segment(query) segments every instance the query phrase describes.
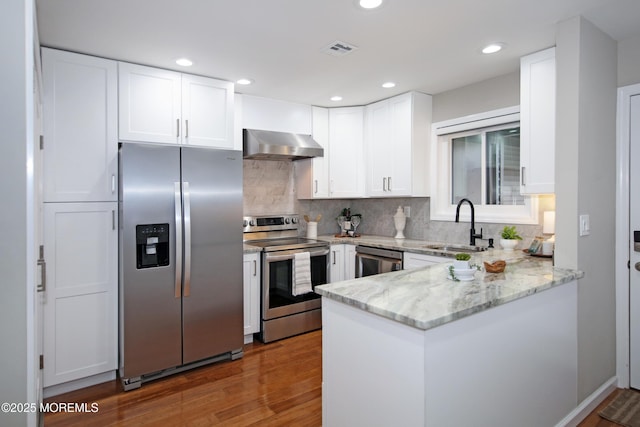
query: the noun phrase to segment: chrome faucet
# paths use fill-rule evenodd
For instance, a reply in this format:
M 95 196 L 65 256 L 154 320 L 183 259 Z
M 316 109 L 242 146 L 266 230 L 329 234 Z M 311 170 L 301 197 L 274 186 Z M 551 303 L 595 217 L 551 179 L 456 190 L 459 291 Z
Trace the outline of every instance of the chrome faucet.
M 472 202 L 466 198 L 462 198 L 457 205 L 456 210 L 455 223 L 459 222 L 459 214 L 461 205 L 465 202 L 467 202 L 471 209 L 471 217 L 470 240 L 470 245 L 475 246 L 476 242 L 475 243 L 476 238 L 483 239 L 482 232 L 482 227 L 479 235 L 475 233 L 475 219 L 474 206 Z

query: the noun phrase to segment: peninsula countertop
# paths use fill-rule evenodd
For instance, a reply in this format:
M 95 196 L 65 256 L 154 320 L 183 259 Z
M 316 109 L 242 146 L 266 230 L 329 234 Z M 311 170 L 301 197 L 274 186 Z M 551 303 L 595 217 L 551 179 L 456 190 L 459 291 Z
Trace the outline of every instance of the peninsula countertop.
M 506 251 L 494 249 L 472 255 L 471 263 L 483 266 L 483 261 L 505 260 L 507 264 L 504 273 L 488 273 L 483 270 L 476 273 L 473 281 L 454 281 L 449 278 L 448 266 L 452 263 L 445 263 L 413 270 L 398 271 L 324 285 L 315 287 L 316 292 L 322 296 L 407 325 L 418 329 L 427 330 L 464 317 L 582 278 L 585 274 L 580 271 L 553 267 L 550 259 L 527 256 L 521 251 Z

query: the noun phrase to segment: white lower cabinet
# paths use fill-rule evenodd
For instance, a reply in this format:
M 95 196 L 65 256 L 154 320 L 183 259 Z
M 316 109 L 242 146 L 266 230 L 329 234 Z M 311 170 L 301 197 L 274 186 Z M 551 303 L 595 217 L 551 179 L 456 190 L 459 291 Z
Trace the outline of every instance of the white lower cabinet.
M 330 249 L 330 283 L 332 283 L 355 278 L 355 246 L 350 244 L 333 244 Z
M 47 264 L 44 312 L 44 387 L 51 386 L 115 370 L 117 366 L 117 240 L 117 202 L 92 202 L 88 203 L 44 203 L 44 253 Z
M 260 331 L 260 280 L 261 278 L 259 253 L 246 253 L 243 258 L 243 278 L 244 300 L 244 327 L 245 343 L 252 341 L 252 334 Z
M 421 254 L 408 252 L 404 252 L 403 259 L 403 269 L 408 270 L 452 261 L 452 258 Z

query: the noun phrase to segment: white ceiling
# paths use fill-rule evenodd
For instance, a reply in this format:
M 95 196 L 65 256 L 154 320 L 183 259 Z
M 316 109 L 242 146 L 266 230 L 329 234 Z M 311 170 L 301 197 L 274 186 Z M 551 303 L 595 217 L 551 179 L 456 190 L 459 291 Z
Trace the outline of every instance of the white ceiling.
M 362 10 L 349 0 L 37 0 L 40 41 L 42 45 L 233 81 L 241 77 L 255 79 L 253 86 L 236 86 L 237 92 L 321 106 L 361 105 L 410 90 L 434 94 L 518 70 L 519 57 L 555 45 L 555 24 L 580 14 L 619 41 L 640 34 L 640 0 L 386 0 L 382 7 L 373 11 Z M 337 40 L 355 45 L 359 48 L 347 56 L 335 57 L 323 53 L 320 49 Z M 481 55 L 480 48 L 491 42 L 506 42 L 506 49 L 495 55 Z M 195 64 L 183 69 L 174 63 L 178 57 L 189 57 Z M 392 89 L 380 88 L 384 81 L 394 81 L 398 85 Z M 328 99 L 334 95 L 343 95 L 343 101 L 333 102 Z

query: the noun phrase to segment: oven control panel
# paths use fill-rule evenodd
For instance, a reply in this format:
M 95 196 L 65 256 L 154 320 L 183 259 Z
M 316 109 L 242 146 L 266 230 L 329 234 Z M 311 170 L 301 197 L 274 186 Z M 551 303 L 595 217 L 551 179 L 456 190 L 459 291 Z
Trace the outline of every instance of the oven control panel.
M 298 230 L 299 216 L 295 214 L 287 214 L 285 215 L 251 216 L 247 216 L 243 217 L 243 232 L 259 232 L 268 231 L 291 230 Z

